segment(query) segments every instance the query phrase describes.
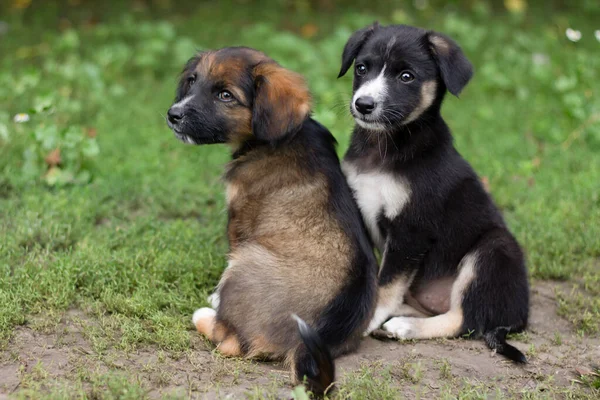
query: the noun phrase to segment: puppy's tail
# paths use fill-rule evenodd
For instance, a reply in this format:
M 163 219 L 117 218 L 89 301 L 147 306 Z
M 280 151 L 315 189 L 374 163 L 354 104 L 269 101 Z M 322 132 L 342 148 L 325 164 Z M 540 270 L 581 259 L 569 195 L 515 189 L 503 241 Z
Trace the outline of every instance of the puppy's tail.
M 483 337 L 485 342 L 489 348 L 517 363 L 527 363 L 527 360 L 524 354 L 516 348 L 506 342 L 506 335 L 510 332 L 510 328 L 506 327 L 497 327 L 483 334 Z
M 331 387 L 334 380 L 335 372 L 335 366 L 331 353 L 317 332 L 298 316 L 294 314 L 291 316 L 296 320 L 299 332 L 302 342 L 297 349 L 292 360 L 294 366 L 293 370 L 296 374 L 295 378 L 299 383 L 305 380 L 309 390 L 318 396 L 322 395 L 327 389 Z

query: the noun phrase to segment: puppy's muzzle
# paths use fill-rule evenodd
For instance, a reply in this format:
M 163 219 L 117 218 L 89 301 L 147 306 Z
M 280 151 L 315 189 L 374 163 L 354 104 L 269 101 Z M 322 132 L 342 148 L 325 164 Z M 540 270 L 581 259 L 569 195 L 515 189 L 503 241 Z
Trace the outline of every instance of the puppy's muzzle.
M 183 107 L 177 106 L 173 106 L 168 110 L 167 117 L 168 121 L 172 128 L 174 128 L 180 124 L 183 119 L 184 115 L 184 112 Z
M 357 111 L 364 115 L 371 114 L 376 107 L 376 104 L 374 98 L 370 96 L 362 96 L 355 100 L 355 106 Z

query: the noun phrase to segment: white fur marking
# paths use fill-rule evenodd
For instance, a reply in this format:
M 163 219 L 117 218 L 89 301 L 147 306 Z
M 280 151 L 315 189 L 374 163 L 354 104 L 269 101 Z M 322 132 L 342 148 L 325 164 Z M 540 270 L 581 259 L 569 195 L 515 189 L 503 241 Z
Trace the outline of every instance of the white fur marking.
M 217 312 L 213 309 L 206 307 L 203 308 L 197 309 L 194 313 L 192 318 L 192 322 L 193 322 L 195 326 L 197 324 L 199 320 L 210 317 L 215 317 Z
M 382 124 L 377 122 L 372 122 L 364 121 L 358 118 L 355 118 L 355 122 L 360 126 L 363 128 L 374 131 L 382 131 L 386 130 L 386 126 Z
M 185 106 L 185 105 L 196 96 L 192 95 L 185 98 L 174 104 L 173 104 L 171 108 L 176 108 Z
M 406 205 L 410 201 L 411 191 L 409 183 L 401 177 L 380 171 L 358 172 L 356 168 L 351 164 L 347 162 L 343 162 L 342 167 L 350 187 L 354 190 L 356 200 L 364 219 L 370 234 L 377 247 L 382 251 L 384 247 L 384 243 L 377 222 L 377 218 L 382 211 L 387 219 L 392 219 L 398 216 Z
M 383 325 L 383 329 L 393 334 L 394 337 L 400 339 L 407 339 L 411 338 L 414 331 L 414 322 L 412 322 L 413 318 L 405 317 L 396 317 L 391 319 Z
M 218 290 L 216 290 L 216 291 L 209 296 L 208 296 L 207 300 L 211 305 L 212 308 L 216 310 L 218 309 L 220 302 L 220 294 Z
M 234 261 L 230 260 L 227 266 L 223 272 L 221 276 L 221 279 L 217 285 L 214 291 L 211 295 L 208 296 L 207 301 L 211 304 L 212 308 L 216 310 L 219 308 L 220 302 L 220 291 L 224 283 L 224 276 L 226 275 L 226 271 L 234 265 Z
M 385 64 L 377 77 L 362 84 L 355 93 L 353 97 L 351 106 L 354 113 L 354 115 L 362 115 L 356 108 L 355 103 L 358 98 L 365 96 L 369 96 L 373 98 L 376 104 L 375 108 L 372 113 L 368 115 L 368 119 L 376 120 L 381 112 L 381 107 L 377 106 L 382 103 L 387 93 L 387 82 L 384 76 L 384 72 L 386 68 Z M 360 126 L 359 118 L 355 118 L 355 119 Z

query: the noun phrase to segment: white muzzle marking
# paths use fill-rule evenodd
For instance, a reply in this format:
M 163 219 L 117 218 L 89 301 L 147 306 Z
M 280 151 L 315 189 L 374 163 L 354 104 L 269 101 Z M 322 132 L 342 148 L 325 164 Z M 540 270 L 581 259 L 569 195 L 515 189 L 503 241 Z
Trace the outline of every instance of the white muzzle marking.
M 379 105 L 383 103 L 387 94 L 388 85 L 384 75 L 386 66 L 385 64 L 377 77 L 369 81 L 362 84 L 355 93 L 353 97 L 351 107 L 356 121 L 358 125 L 364 128 L 374 130 L 381 130 L 385 129 L 385 126 L 377 121 L 381 113 L 382 108 Z M 368 96 L 373 98 L 375 102 L 375 108 L 371 114 L 364 115 L 356 109 L 355 103 L 358 98 Z M 362 116 L 362 118 L 356 117 L 358 116 Z

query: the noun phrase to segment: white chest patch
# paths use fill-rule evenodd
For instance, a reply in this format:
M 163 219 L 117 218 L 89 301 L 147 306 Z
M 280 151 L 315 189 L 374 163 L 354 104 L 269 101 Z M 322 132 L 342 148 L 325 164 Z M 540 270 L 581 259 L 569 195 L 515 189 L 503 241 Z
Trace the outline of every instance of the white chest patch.
M 382 213 L 387 219 L 392 219 L 398 216 L 410 200 L 411 194 L 411 190 L 408 182 L 401 177 L 380 171 L 358 172 L 352 164 L 343 161 L 342 168 L 350 187 L 354 191 L 356 200 L 368 230 L 375 244 L 382 252 L 384 249 L 385 240 L 382 236 L 377 223 L 378 216 Z

